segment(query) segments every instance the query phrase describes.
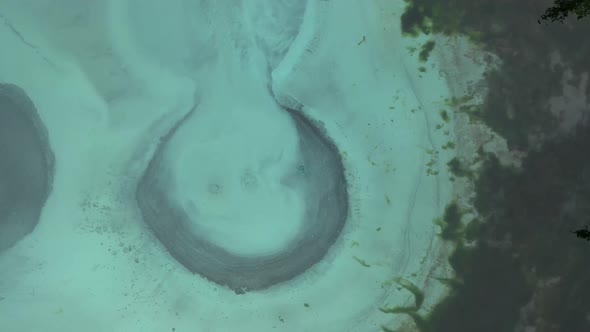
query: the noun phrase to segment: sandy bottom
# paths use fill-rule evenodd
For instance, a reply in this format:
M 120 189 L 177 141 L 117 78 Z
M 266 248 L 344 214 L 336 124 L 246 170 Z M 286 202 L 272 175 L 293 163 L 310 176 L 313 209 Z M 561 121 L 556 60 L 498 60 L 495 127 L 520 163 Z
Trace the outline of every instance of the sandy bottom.
M 417 56 L 407 52 L 407 47 L 419 47 L 427 40 L 402 38 L 397 23 L 404 3 L 379 6 L 351 1 L 310 1 L 291 6 L 278 1 L 251 1 L 225 8 L 221 2 L 173 1 L 105 1 L 82 7 L 78 1 L 36 1 L 29 6 L 15 0 L 0 4 L 0 40 L 4 54 L 0 63 L 0 82 L 16 84 L 27 92 L 46 126 L 57 163 L 53 188 L 35 231 L 0 256 L 0 325 L 11 331 L 379 331 L 381 325 L 398 327 L 405 318 L 381 313 L 379 307 L 412 304 L 413 296 L 391 280 L 401 276 L 426 290 L 425 308 L 433 304 L 445 290 L 439 284 L 427 283 L 429 275 L 445 277 L 444 251 L 432 219 L 440 216 L 451 197 L 452 187 L 445 164 L 453 152 L 439 148 L 453 138 L 452 124 L 440 122 L 439 111 L 450 94 L 436 52 L 430 58 L 427 72 L 421 72 Z M 166 191 L 197 233 L 229 254 L 248 258 L 275 255 L 296 239 L 315 244 L 313 236 L 298 237 L 309 219 L 320 224 L 327 219 L 320 207 L 333 205 L 329 198 L 318 199 L 314 190 L 330 190 L 298 179 L 322 169 L 305 151 L 312 151 L 284 109 L 295 109 L 314 121 L 317 128 L 335 144 L 341 156 L 348 198 L 345 226 L 318 262 L 296 277 L 261 290 L 240 294 L 185 269 L 147 225 L 136 201 L 136 189 L 165 136 L 193 108 L 200 110 L 181 130 L 163 159 L 162 178 L 153 185 L 167 184 Z M 161 220 L 160 228 L 181 238 L 187 234 Z M 316 203 L 318 213 L 310 219 L 305 212 Z

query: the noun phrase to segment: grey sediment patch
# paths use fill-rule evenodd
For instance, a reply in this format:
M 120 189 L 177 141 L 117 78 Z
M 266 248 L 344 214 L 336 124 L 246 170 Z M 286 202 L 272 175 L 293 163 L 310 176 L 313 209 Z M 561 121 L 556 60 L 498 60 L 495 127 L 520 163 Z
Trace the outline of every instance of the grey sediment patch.
M 47 131 L 33 103 L 24 90 L 13 84 L 0 84 L 0 251 L 10 248 L 32 231 L 38 223 L 42 210 L 51 191 L 54 172 L 54 156 L 49 143 Z
M 144 220 L 154 235 L 173 258 L 190 271 L 220 285 L 226 286 L 238 294 L 242 294 L 249 291 L 261 290 L 297 277 L 322 260 L 341 233 L 348 217 L 349 208 L 347 187 L 342 160 L 336 145 L 326 135 L 325 131 L 302 113 L 293 109 L 282 108 L 288 112 L 295 123 L 299 135 L 302 163 L 294 172 L 295 176 L 289 176 L 288 181 L 298 181 L 305 192 L 305 210 L 302 228 L 293 241 L 278 253 L 257 257 L 236 255 L 208 240 L 204 234 L 198 234 L 190 217 L 170 195 L 172 183 L 166 162 L 165 154 L 169 141 L 174 139 L 174 134 L 195 110 L 194 109 L 163 137 L 159 146 L 138 184 L 136 198 Z

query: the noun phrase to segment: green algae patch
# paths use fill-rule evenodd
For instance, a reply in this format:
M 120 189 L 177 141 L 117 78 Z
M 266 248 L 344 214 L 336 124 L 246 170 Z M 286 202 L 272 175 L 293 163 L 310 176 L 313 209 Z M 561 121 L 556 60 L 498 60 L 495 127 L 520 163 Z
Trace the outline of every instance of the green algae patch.
M 588 71 L 587 61 L 578 55 L 590 53 L 590 44 L 577 42 L 572 36 L 572 31 L 566 27 L 556 26 L 539 33 L 538 27 L 523 20 L 523 13 L 530 13 L 531 7 L 525 2 L 510 3 L 510 10 L 506 10 L 506 4 L 466 0 L 453 0 L 444 2 L 432 0 L 406 0 L 407 5 L 401 19 L 401 27 L 405 36 L 414 37 L 421 35 L 441 34 L 448 36 L 465 36 L 475 45 L 500 57 L 502 61 L 502 67 L 489 69 L 484 78 L 489 89 L 484 105 L 462 105 L 460 111 L 470 114 L 472 120 L 482 122 L 506 139 L 510 148 L 525 148 L 532 144 L 531 137 L 540 136 L 556 131 L 559 116 L 548 111 L 548 99 L 562 94 L 562 74 L 566 67 L 555 63 L 554 51 L 559 45 L 560 53 L 577 77 L 570 84 L 576 86 L 582 79 L 580 74 Z M 581 37 L 590 33 L 590 25 L 576 27 Z M 590 85 L 586 85 L 586 93 L 590 93 Z M 503 15 L 489 15 L 500 11 Z M 508 31 L 519 31 L 513 36 Z M 523 126 L 529 130 L 522 130 Z
M 440 147 L 444 150 L 446 150 L 455 149 L 456 145 L 454 142 L 450 141 L 446 143 L 442 146 Z
M 412 318 L 417 327 L 425 327 L 424 320 L 418 312 L 421 308 L 424 301 L 424 293 L 420 290 L 418 286 L 406 279 L 401 277 L 398 277 L 392 280 L 400 286 L 403 290 L 404 288 L 414 295 L 414 306 L 409 306 L 383 307 L 379 308 L 380 311 L 387 314 L 403 314 L 407 315 Z M 386 326 L 382 326 L 382 331 L 389 331 Z
M 447 278 L 433 277 L 433 279 L 437 280 L 437 281 L 451 289 L 455 290 L 462 286 L 463 286 L 463 282 L 461 280 L 453 278 Z
M 506 139 L 509 149 L 525 149 L 530 148 L 532 144 L 537 144 L 533 141 L 535 136 L 542 137 L 557 131 L 559 124 L 558 117 L 550 111 L 548 98 L 557 96 L 562 93 L 561 79 L 551 72 L 547 75 L 540 76 L 539 72 L 546 72 L 546 64 L 523 65 L 516 63 L 505 63 L 501 71 L 495 70 L 489 72 L 486 79 L 489 92 L 485 101 L 479 110 L 468 109 L 464 111 L 475 120 L 484 123 L 494 131 Z
M 368 268 L 372 266 L 369 264 L 364 260 L 356 256 L 352 256 L 352 258 L 356 261 L 362 266 L 366 268 Z
M 436 306 L 430 315 L 424 318 L 422 332 L 447 331 L 508 331 L 512 330 L 519 316 L 519 309 L 530 297 L 530 292 L 520 271 L 518 261 L 513 258 L 509 252 L 498 251 L 485 246 L 469 249 L 461 246 L 456 249 L 452 256 L 453 267 L 458 275 L 462 276 L 462 282 L 448 280 L 453 284 L 450 296 Z
M 446 123 L 448 123 L 450 121 L 450 117 L 448 111 L 443 109 L 439 111 L 439 115 L 440 114 L 442 120 Z
M 415 301 L 415 308 L 419 308 L 422 306 L 424 299 L 424 294 L 415 284 L 405 278 L 399 277 L 393 280 L 396 282 L 405 289 L 412 293 L 414 295 Z
M 458 158 L 454 156 L 447 164 L 448 167 L 451 173 L 456 177 L 464 177 L 471 178 L 473 177 L 473 173 L 465 164 L 465 163 Z
M 422 34 L 428 35 L 432 33 L 447 35 L 456 35 L 462 33 L 471 36 L 475 41 L 481 34 L 475 29 L 466 29 L 465 21 L 469 21 L 471 15 L 468 15 L 470 9 L 477 8 L 477 3 L 475 6 L 457 6 L 459 2 L 462 5 L 469 4 L 469 1 L 460 1 L 454 0 L 443 2 L 432 0 L 426 0 L 418 1 L 406 0 L 407 5 L 401 19 L 401 29 L 404 36 L 412 37 L 416 37 Z
M 531 300 L 533 293 L 538 293 L 543 299 L 537 297 L 535 311 L 537 316 L 547 320 L 546 327 L 554 325 L 565 331 L 581 331 L 590 328 L 588 321 L 581 318 L 590 310 L 590 303 L 583 298 L 590 295 L 590 273 L 584 264 L 589 248 L 584 242 L 566 241 L 564 236 L 570 228 L 565 222 L 581 224 L 590 213 L 590 155 L 579 153 L 578 148 L 582 142 L 590 142 L 590 123 L 577 128 L 573 134 L 547 142 L 541 149 L 530 151 L 523 163 L 523 171 L 503 166 L 493 154 L 483 154 L 483 164 L 476 181 L 476 196 L 473 203 L 479 214 L 486 218 L 473 220 L 460 231 L 456 228 L 461 211 L 452 205 L 446 209 L 444 219 L 450 220 L 447 239 L 457 245 L 449 260 L 451 266 L 455 272 L 455 278 L 439 280 L 450 287 L 451 294 L 435 307 L 429 316 L 423 317 L 421 331 L 495 331 L 512 330 L 519 319 L 520 309 Z M 570 199 L 575 196 L 581 204 L 564 209 Z M 462 243 L 466 240 L 476 241 L 477 245 L 469 248 Z M 568 301 L 561 301 L 563 294 L 569 294 Z M 539 288 L 540 282 L 547 285 Z
M 413 309 L 414 308 L 394 307 L 396 308 L 391 308 L 387 309 L 383 308 L 379 309 L 384 313 L 391 314 L 405 314 L 412 318 L 415 324 L 421 331 L 426 329 L 427 328 L 427 324 L 425 323 L 424 318 Z
M 423 45 L 419 54 L 419 58 L 421 62 L 427 62 L 431 53 L 433 50 L 435 46 L 435 42 L 433 41 L 428 41 Z
M 464 239 L 470 242 L 475 241 L 476 241 L 478 235 L 481 230 L 481 226 L 482 222 L 480 219 L 474 219 L 466 225 L 465 226 L 463 231 Z
M 416 37 L 423 33 L 428 35 L 432 29 L 432 25 L 429 18 L 430 14 L 430 10 L 426 7 L 416 3 L 416 2 L 406 0 L 407 5 L 404 12 L 401 17 L 401 28 L 403 34 L 407 36 Z
M 443 217 L 439 218 L 434 221 L 442 230 L 440 234 L 441 238 L 445 240 L 449 240 L 460 241 L 463 234 L 463 228 L 462 219 L 463 213 L 456 202 L 451 202 L 446 208 Z
M 393 279 L 385 282 L 382 285 L 389 286 L 395 283 L 399 285 L 398 290 L 405 289 L 413 294 L 415 301 L 415 305 L 412 307 L 395 307 L 398 308 L 410 308 L 413 310 L 418 310 L 422 305 L 425 299 L 423 291 L 421 291 L 419 287 L 409 280 L 402 277 L 397 277 Z M 393 310 L 391 309 L 387 309 L 388 311 Z M 383 308 L 381 311 L 385 312 Z M 387 313 L 392 313 L 391 311 Z M 415 274 L 412 275 L 415 276 Z
M 434 278 L 447 286 L 451 293 L 423 317 L 410 309 L 396 311 L 412 318 L 420 332 L 448 331 L 512 331 L 519 322 L 519 313 L 525 304 L 532 303 L 528 311 L 529 319 L 536 321 L 538 330 L 590 331 L 590 322 L 585 318 L 590 309 L 590 271 L 585 263 L 590 249 L 586 241 L 579 241 L 570 232 L 587 224 L 590 213 L 590 155 L 581 149 L 590 142 L 590 123 L 563 131 L 560 127 L 563 116 L 549 108 L 552 99 L 563 94 L 562 82 L 582 89 L 584 94 L 590 94 L 590 84 L 583 85 L 583 73 L 590 71 L 585 54 L 590 54 L 590 43 L 581 43 L 590 32 L 590 26 L 585 22 L 540 28 L 534 19 L 529 23 L 526 18 L 533 10 L 527 1 L 507 3 L 490 1 L 452 0 L 444 2 L 432 0 L 406 0 L 407 6 L 401 20 L 402 32 L 407 37 L 436 34 L 467 37 L 474 45 L 497 56 L 503 65 L 488 69 L 483 78 L 486 91 L 474 89 L 468 96 L 447 99 L 447 109 L 468 115 L 470 121 L 486 126 L 507 140 L 509 150 L 517 149 L 525 154 L 520 170 L 502 166 L 496 157 L 479 149 L 477 160 L 481 167 L 476 171 L 457 157 L 446 164 L 453 175 L 471 181 L 475 188 L 475 197 L 471 203 L 477 212 L 476 219 L 465 225 L 445 221 L 445 215 L 436 220 L 442 227 L 441 235 L 456 247 L 448 260 L 454 271 L 454 278 Z M 563 74 L 566 69 L 573 74 L 566 80 Z M 590 110 L 585 109 L 582 115 L 590 119 Z M 462 213 L 459 209 L 451 212 L 450 216 Z M 475 95 L 484 97 L 483 101 L 475 100 Z M 555 61 L 556 52 L 560 59 Z

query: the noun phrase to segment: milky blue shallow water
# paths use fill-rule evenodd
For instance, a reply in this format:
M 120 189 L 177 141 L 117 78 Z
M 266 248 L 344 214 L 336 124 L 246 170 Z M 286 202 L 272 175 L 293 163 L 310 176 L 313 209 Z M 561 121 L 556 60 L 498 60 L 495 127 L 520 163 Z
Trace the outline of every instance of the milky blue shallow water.
M 424 307 L 434 305 L 444 290 L 440 285 L 425 284 L 429 274 L 448 275 L 443 261 L 448 248 L 436 236 L 438 229 L 432 222 L 451 199 L 453 189 L 445 166 L 453 151 L 439 149 L 454 137 L 453 121 L 440 130 L 439 109 L 452 94 L 443 72 L 468 68 L 477 74 L 478 67 L 467 62 L 448 67 L 448 55 L 466 46 L 454 43 L 432 55 L 427 74 L 407 48 L 420 45 L 426 40 L 406 40 L 386 15 L 399 18 L 403 9 L 400 4 L 361 5 L 353 1 L 244 1 L 235 3 L 180 0 L 170 1 L 107 1 L 88 4 L 66 1 L 2 2 L 0 82 L 17 85 L 33 103 L 26 114 L 43 126 L 25 125 L 8 117 L 26 111 L 0 103 L 3 152 L 17 156 L 19 166 L 0 176 L 0 230 L 12 235 L 0 240 L 0 322 L 11 331 L 243 331 L 378 331 L 381 325 L 398 326 L 404 319 L 380 312 L 379 307 L 412 304 L 412 294 L 392 281 L 399 276 L 429 291 Z M 11 187 L 35 189 L 26 208 L 39 210 L 22 217 L 7 216 L 21 208 L 6 190 Z M 55 155 L 55 169 L 47 157 Z M 15 231 L 24 224 L 27 231 Z

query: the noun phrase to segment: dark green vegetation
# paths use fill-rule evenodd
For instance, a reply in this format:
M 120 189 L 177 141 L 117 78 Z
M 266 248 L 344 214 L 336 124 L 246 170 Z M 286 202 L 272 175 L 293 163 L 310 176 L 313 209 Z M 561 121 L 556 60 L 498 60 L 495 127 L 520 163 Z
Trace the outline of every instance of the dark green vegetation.
M 435 46 L 435 42 L 433 41 L 428 41 L 423 45 L 421 50 L 419 54 L 419 58 L 421 62 L 427 62 L 430 55 Z
M 415 0 L 410 2 L 402 19 L 402 27 L 407 36 L 436 33 L 448 35 L 465 35 L 482 48 L 499 56 L 503 66 L 488 71 L 485 78 L 489 90 L 483 105 L 459 107 L 468 100 L 454 100 L 451 106 L 456 111 L 464 111 L 476 122 L 484 123 L 507 140 L 509 147 L 527 153 L 520 169 L 504 167 L 495 156 L 479 151 L 480 169 L 475 173 L 464 160 L 454 159 L 447 164 L 455 177 L 466 178 L 474 182 L 476 193 L 473 203 L 479 218 L 465 226 L 462 208 L 454 202 L 448 206 L 443 217 L 436 222 L 442 227 L 441 237 L 457 245 L 449 260 L 456 277 L 441 280 L 450 290 L 450 294 L 425 317 L 408 308 L 396 308 L 392 313 L 404 313 L 412 317 L 421 332 L 451 331 L 512 331 L 517 324 L 536 327 L 536 331 L 590 331 L 590 322 L 586 316 L 590 309 L 590 270 L 586 264 L 590 248 L 587 241 L 580 241 L 574 236 L 590 237 L 584 226 L 590 222 L 590 125 L 586 120 L 567 130 L 560 130 L 561 115 L 549 111 L 549 99 L 562 95 L 563 72 L 570 68 L 573 74 L 566 83 L 582 87 L 583 78 L 580 74 L 590 70 L 590 43 L 585 42 L 590 32 L 590 22 L 582 21 L 575 25 L 538 26 L 533 17 L 551 3 L 537 5 L 535 1 L 466 0 Z M 582 110 L 582 118 L 588 119 L 590 109 Z M 586 84 L 584 94 L 590 94 L 590 84 Z M 528 303 L 527 311 L 520 311 Z
M 460 211 L 460 208 L 456 202 L 453 202 L 446 207 L 445 212 L 443 218 L 435 220 L 435 223 L 440 226 L 442 230 L 440 236 L 445 240 L 452 240 L 456 239 L 462 235 L 463 224 L 462 221 L 462 211 Z
M 553 6 L 549 7 L 541 17 L 542 20 L 558 21 L 562 23 L 570 14 L 574 14 L 578 20 L 590 14 L 590 0 L 556 0 Z M 537 22 L 540 24 L 540 21 Z
M 455 157 L 447 163 L 448 167 L 452 174 L 456 177 L 465 177 L 472 178 L 473 176 L 473 172 L 466 166 L 464 162 L 460 161 L 457 157 Z
M 440 113 L 441 119 L 446 123 L 448 123 L 450 119 L 449 116 L 448 112 L 445 110 L 441 110 Z
M 584 229 L 579 229 L 575 231 L 572 231 L 572 233 L 577 234 L 575 235 L 579 238 L 585 239 L 588 241 L 590 241 L 590 231 L 588 228 L 588 226 L 585 226 Z
M 408 315 L 413 318 L 418 327 L 424 325 L 424 319 L 418 314 L 418 310 L 420 310 L 424 300 L 424 294 L 416 285 L 409 281 L 403 278 L 397 278 L 393 280 L 403 288 L 410 292 L 414 297 L 415 302 L 413 306 L 408 306 L 406 307 L 400 306 L 389 308 L 379 308 L 383 313 L 392 314 L 404 314 Z M 382 327 L 383 331 L 387 332 L 391 330 L 386 327 Z

